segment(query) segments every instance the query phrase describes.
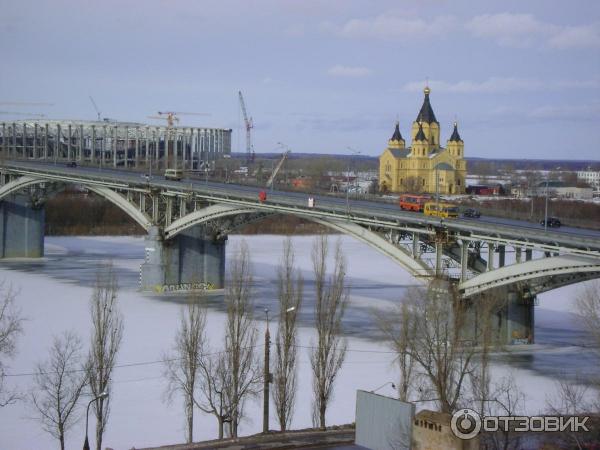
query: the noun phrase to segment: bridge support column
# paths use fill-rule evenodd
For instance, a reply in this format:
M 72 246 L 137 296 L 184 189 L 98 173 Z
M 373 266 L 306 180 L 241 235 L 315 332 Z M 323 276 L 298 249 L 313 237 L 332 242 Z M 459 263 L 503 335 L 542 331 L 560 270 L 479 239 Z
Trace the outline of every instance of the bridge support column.
M 17 193 L 7 196 L 0 204 L 0 258 L 33 258 L 42 257 L 44 253 L 44 239 L 45 211 L 42 204 L 37 202 L 27 193 Z
M 520 246 L 516 246 L 518 247 L 515 247 L 516 259 L 516 263 L 521 263 L 522 261 L 522 249 Z
M 527 248 L 525 252 L 525 259 L 526 261 L 530 261 L 532 258 L 532 249 L 528 248 Z
M 412 257 L 416 259 L 417 257 L 418 259 L 419 243 L 419 234 L 413 232 L 412 235 Z
M 443 269 L 442 264 L 443 246 L 442 242 L 436 240 L 435 245 L 436 258 L 435 267 L 435 273 L 436 277 L 440 277 L 442 275 Z
M 498 267 L 504 267 L 505 265 L 505 245 L 500 245 L 498 246 L 499 258 Z
M 466 299 L 465 321 L 465 337 L 480 342 L 484 332 L 485 327 L 490 327 L 490 334 L 492 342 L 502 345 L 525 344 L 534 344 L 534 332 L 535 318 L 534 313 L 535 297 L 527 296 L 522 292 L 511 287 L 488 291 L 472 298 Z
M 468 241 L 462 241 L 461 246 L 461 257 L 460 261 L 461 267 L 461 282 L 466 280 L 467 278 L 468 261 L 469 251 L 468 252 L 469 248 L 468 249 L 469 244 Z
M 488 271 L 490 271 L 494 269 L 494 244 L 489 242 L 487 243 L 488 249 L 487 272 Z
M 171 240 L 164 240 L 158 227 L 152 227 L 146 239 L 146 256 L 140 272 L 140 286 L 142 290 L 151 290 L 157 292 L 163 292 L 173 290 L 188 290 L 201 285 L 208 288 L 220 289 L 224 286 L 225 270 L 225 250 L 226 238 L 215 238 L 212 233 L 204 226 L 198 225 L 180 233 Z
M 509 291 L 507 296 L 506 317 L 506 343 L 511 344 L 529 344 L 534 343 L 534 332 L 535 318 L 534 311 L 535 297 L 527 297 L 520 292 Z

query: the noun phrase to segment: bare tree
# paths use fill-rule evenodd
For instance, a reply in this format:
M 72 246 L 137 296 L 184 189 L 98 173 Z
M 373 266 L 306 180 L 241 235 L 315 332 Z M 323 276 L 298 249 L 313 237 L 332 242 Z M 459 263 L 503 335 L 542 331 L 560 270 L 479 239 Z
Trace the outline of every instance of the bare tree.
M 225 291 L 225 302 L 227 313 L 227 320 L 225 340 L 226 372 L 230 382 L 224 386 L 224 394 L 231 416 L 230 433 L 232 437 L 237 437 L 239 424 L 243 417 L 245 401 L 249 395 L 255 395 L 261 376 L 259 365 L 255 357 L 255 349 L 257 338 L 257 330 L 253 322 L 252 281 L 251 265 L 248 247 L 246 243 L 242 242 L 239 249 L 239 254 L 232 262 L 230 268 L 230 278 Z
M 3 407 L 16 401 L 19 397 L 15 391 L 9 389 L 5 386 L 6 372 L 6 364 L 5 360 L 14 356 L 16 349 L 16 342 L 18 337 L 22 332 L 22 325 L 23 319 L 19 310 L 15 308 L 14 301 L 16 293 L 11 286 L 2 281 L 0 284 L 0 407 Z
M 88 383 L 92 395 L 95 399 L 103 392 L 109 394 L 111 389 L 110 380 L 115 365 L 123 334 L 123 321 L 117 305 L 118 286 L 116 276 L 110 266 L 107 271 L 98 275 L 91 299 L 91 308 L 92 327 L 91 344 L 87 364 Z M 102 439 L 107 423 L 110 410 L 110 396 L 100 398 L 92 404 L 96 420 L 96 450 L 102 450 Z
M 284 243 L 283 256 L 278 274 L 279 323 L 275 341 L 276 347 L 274 375 L 274 383 L 273 398 L 281 431 L 284 431 L 290 427 L 294 409 L 297 387 L 297 317 L 302 302 L 303 288 L 303 281 L 300 272 L 296 276 L 294 262 L 294 253 L 291 240 L 288 236 Z
M 82 347 L 81 340 L 74 332 L 66 332 L 59 336 L 54 337 L 48 360 L 37 365 L 35 376 L 35 389 L 31 394 L 30 399 L 44 430 L 54 437 L 59 440 L 61 450 L 65 449 L 65 435 L 68 430 L 77 420 L 78 402 L 87 381 L 82 354 Z
M 331 277 L 327 281 L 327 268 L 328 244 L 326 235 L 321 235 L 315 239 L 312 251 L 312 259 L 315 278 L 315 326 L 317 333 L 317 342 L 310 354 L 310 359 L 313 376 L 313 422 L 324 430 L 326 426 L 326 410 L 333 393 L 334 382 L 344 361 L 347 347 L 346 341 L 341 335 L 341 323 L 348 301 L 348 292 L 345 282 L 346 264 L 341 247 L 341 241 L 336 242 L 334 261 L 335 268 Z
M 200 370 L 200 361 L 206 348 L 205 337 L 206 313 L 202 303 L 203 299 L 200 293 L 194 293 L 191 297 L 188 306 L 181 312 L 180 325 L 176 334 L 172 352 L 164 355 L 165 366 L 164 373 L 168 383 L 166 392 L 170 402 L 177 393 L 183 396 L 186 421 L 186 442 L 193 443 L 194 405 L 194 398 Z
M 414 295 L 418 295 L 418 290 L 411 288 L 406 291 L 403 301 L 391 311 L 374 310 L 374 314 L 376 321 L 378 327 L 391 347 L 396 353 L 396 360 L 398 364 L 400 372 L 400 381 L 398 385 L 399 400 L 404 401 L 409 401 L 413 390 L 414 379 L 414 360 L 411 356 L 409 346 L 411 339 L 417 332 L 414 328 L 414 324 L 411 320 L 411 313 L 408 305 L 412 303 L 411 299 Z
M 224 423 L 231 423 L 231 405 L 224 401 L 224 396 L 225 386 L 230 384 L 231 378 L 227 371 L 228 358 L 225 352 L 221 352 L 214 354 L 208 354 L 201 356 L 199 364 L 200 372 L 199 395 L 194 396 L 194 401 L 196 406 L 205 413 L 214 415 L 218 423 L 218 438 L 223 440 L 224 434 Z
M 473 398 L 474 402 L 479 404 L 479 414 L 484 416 L 491 400 L 493 400 L 491 380 L 489 366 L 491 352 L 501 350 L 502 346 L 493 326 L 493 322 L 497 312 L 506 306 L 506 291 L 499 289 L 495 290 L 489 290 L 482 295 L 471 301 L 472 316 L 478 318 L 464 325 L 466 329 L 462 336 L 469 335 L 477 346 L 476 357 L 473 363 L 473 369 L 469 374 Z M 495 390 L 499 387 L 495 385 Z
M 423 185 L 422 184 L 421 178 L 412 176 L 406 179 L 406 192 L 417 194 L 422 192 Z
M 463 303 L 459 298 L 454 286 L 442 280 L 434 280 L 426 288 L 422 288 L 419 295 L 415 295 L 409 307 L 412 316 L 411 321 L 416 331 L 410 338 L 409 347 L 409 353 L 417 365 L 420 372 L 425 376 L 438 404 L 440 411 L 451 414 L 456 410 L 464 388 L 466 379 L 473 370 L 473 357 L 476 351 L 472 342 L 466 342 L 463 336 L 465 329 L 466 316 Z
M 552 395 L 546 396 L 546 405 L 548 413 L 554 415 L 565 415 L 569 416 L 586 415 L 591 415 L 598 412 L 598 404 L 594 399 L 589 387 L 584 384 L 582 379 L 569 380 L 564 376 L 555 382 L 556 392 Z M 585 433 L 577 432 L 573 432 L 566 430 L 557 437 L 561 441 L 570 446 L 575 445 L 577 449 L 588 448 L 592 444 L 600 441 L 600 427 L 596 424 L 589 425 L 590 431 Z M 592 421 L 598 421 L 597 417 L 591 417 Z
M 593 340 L 593 348 L 600 353 L 600 281 L 594 280 L 593 282 L 587 283 L 577 297 L 576 302 L 579 318 L 582 322 L 585 328 L 589 333 Z
M 513 375 L 511 374 L 491 382 L 488 392 L 488 397 L 484 404 L 484 409 L 480 412 L 482 416 L 520 416 L 524 414 L 526 396 L 519 388 Z M 514 432 L 509 429 L 488 433 L 484 433 L 481 437 L 480 443 L 482 447 L 492 450 L 516 450 L 521 448 L 521 441 L 522 433 Z

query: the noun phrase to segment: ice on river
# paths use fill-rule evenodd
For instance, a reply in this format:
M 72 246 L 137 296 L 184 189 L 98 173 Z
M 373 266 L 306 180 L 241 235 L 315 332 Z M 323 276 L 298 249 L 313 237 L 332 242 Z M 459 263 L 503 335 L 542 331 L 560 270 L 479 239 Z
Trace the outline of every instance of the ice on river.
M 155 363 L 171 346 L 182 306 L 177 296 L 159 297 L 138 293 L 139 267 L 143 259 L 144 240 L 136 237 L 48 237 L 46 241 L 46 257 L 38 261 L 0 261 L 0 276 L 19 290 L 17 302 L 25 317 L 24 332 L 18 342 L 18 354 L 9 363 L 9 374 L 24 374 L 10 378 L 9 383 L 25 393 L 32 388 L 30 374 L 37 363 L 45 358 L 52 336 L 68 329 L 75 330 L 87 341 L 89 334 L 89 299 L 96 272 L 111 260 L 119 276 L 119 302 L 126 326 L 117 364 L 144 363 L 148 364 L 117 368 L 115 372 L 110 417 L 103 446 L 120 449 L 184 442 L 183 410 L 179 399 L 168 405 L 164 398 L 165 384 L 160 363 Z M 348 277 L 351 288 L 351 302 L 344 324 L 349 340 L 349 352 L 336 385 L 334 398 L 328 411 L 328 424 L 354 422 L 356 389 L 371 390 L 397 378 L 393 352 L 374 339 L 370 308 L 388 308 L 398 301 L 405 287 L 416 284 L 415 280 L 397 265 L 364 244 L 349 237 L 340 237 L 348 261 Z M 543 409 L 546 397 L 552 393 L 556 376 L 568 376 L 578 371 L 598 370 L 579 345 L 582 335 L 571 315 L 576 286 L 560 289 L 540 296 L 540 306 L 536 308 L 536 346 L 494 362 L 494 373 L 498 375 L 512 372 L 526 394 L 528 412 L 536 413 Z M 281 254 L 283 236 L 251 236 L 244 238 L 249 246 L 253 263 L 256 312 L 260 332 L 264 332 L 263 309 L 267 307 L 276 312 L 276 274 Z M 56 443 L 33 418 L 33 412 L 24 401 L 0 409 L 0 449 L 25 450 L 57 447 Z M 313 338 L 311 292 L 311 236 L 293 237 L 297 263 L 306 281 L 304 310 L 301 315 L 300 346 L 310 346 Z M 300 354 L 299 390 L 293 424 L 294 428 L 311 426 L 311 376 L 307 349 L 303 348 Z M 208 319 L 208 335 L 214 348 L 220 349 L 225 317 L 218 297 L 212 299 Z M 247 404 L 247 419 L 241 426 L 241 435 L 262 431 L 262 400 L 257 399 Z M 216 419 L 196 411 L 194 440 L 210 439 L 216 437 Z M 67 448 L 76 448 L 82 445 L 85 423 L 82 419 L 67 434 Z M 228 259 L 242 237 L 231 236 L 228 245 Z M 389 384 L 380 390 L 381 394 L 394 395 Z M 90 417 L 90 433 L 93 437 L 94 419 Z M 271 413 L 271 428 L 276 428 L 276 419 Z

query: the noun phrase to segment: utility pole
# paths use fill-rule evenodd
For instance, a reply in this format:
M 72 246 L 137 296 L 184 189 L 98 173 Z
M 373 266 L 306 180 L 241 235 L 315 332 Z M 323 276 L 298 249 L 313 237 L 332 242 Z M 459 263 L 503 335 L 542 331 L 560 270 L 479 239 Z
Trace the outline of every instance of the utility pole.
M 263 400 L 263 433 L 267 433 L 269 430 L 269 385 L 272 380 L 272 376 L 270 372 L 270 341 L 268 309 L 265 309 L 266 319 L 265 343 L 264 364 L 264 372 L 263 379 L 264 377 Z

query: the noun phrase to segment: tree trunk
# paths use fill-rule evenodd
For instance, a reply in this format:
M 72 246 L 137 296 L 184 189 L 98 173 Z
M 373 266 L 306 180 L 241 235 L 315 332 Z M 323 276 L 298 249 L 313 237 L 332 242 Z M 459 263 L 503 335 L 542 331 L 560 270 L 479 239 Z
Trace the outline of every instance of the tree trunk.
M 326 428 L 326 423 L 325 419 L 326 413 L 326 400 L 322 399 L 319 410 L 320 428 L 323 430 L 327 429 Z
M 189 398 L 186 403 L 187 423 L 187 443 L 192 443 L 193 441 L 193 404 L 192 402 Z
M 223 420 L 219 417 L 218 418 L 218 437 L 220 440 L 223 439 L 224 435 L 224 424 Z
M 96 450 L 102 450 L 102 435 L 103 435 L 100 422 L 98 422 L 96 428 Z

